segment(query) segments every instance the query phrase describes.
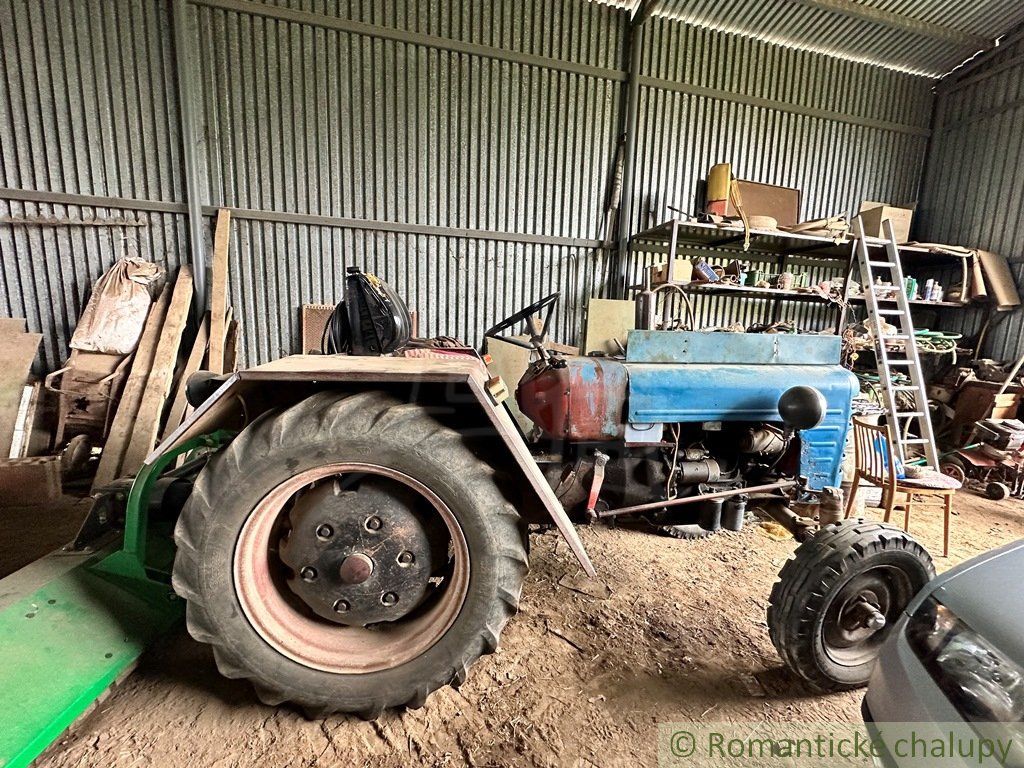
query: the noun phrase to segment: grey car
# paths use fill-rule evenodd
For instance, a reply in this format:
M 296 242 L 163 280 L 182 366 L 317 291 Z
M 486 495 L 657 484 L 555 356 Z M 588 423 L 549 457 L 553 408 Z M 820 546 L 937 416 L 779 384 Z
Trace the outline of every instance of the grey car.
M 1003 739 L 1002 745 L 1017 742 L 1008 753 L 991 756 L 991 765 L 1024 765 L 1020 749 L 1024 718 L 1024 539 L 974 558 L 936 577 L 913 599 L 881 649 L 863 704 L 863 715 L 870 732 L 886 746 L 879 763 L 890 766 L 926 764 L 907 756 L 908 742 L 897 741 L 911 729 L 926 744 L 953 743 L 954 734 Z M 951 748 L 952 756 L 944 755 L 941 766 L 979 766 L 979 754 L 963 755 Z

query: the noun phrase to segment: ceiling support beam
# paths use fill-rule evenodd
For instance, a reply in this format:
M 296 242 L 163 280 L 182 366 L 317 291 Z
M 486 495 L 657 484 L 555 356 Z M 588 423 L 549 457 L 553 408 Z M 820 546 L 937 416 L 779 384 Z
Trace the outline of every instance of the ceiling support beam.
M 851 18 L 862 20 L 925 37 L 936 39 L 975 50 L 982 50 L 992 47 L 996 41 L 985 37 L 967 33 L 945 26 L 912 18 L 907 16 L 867 6 L 853 0 L 788 0 L 793 3 L 827 11 Z

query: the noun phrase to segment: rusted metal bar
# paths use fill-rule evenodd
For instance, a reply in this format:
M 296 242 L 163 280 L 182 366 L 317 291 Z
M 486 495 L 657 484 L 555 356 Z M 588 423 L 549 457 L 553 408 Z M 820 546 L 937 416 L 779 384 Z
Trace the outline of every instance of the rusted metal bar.
M 789 488 L 796 485 L 796 481 L 789 480 L 775 483 L 714 492 L 710 493 L 642 504 L 610 510 L 597 512 L 598 518 L 604 518 L 630 514 L 667 507 L 693 503 L 700 501 L 722 498 L 743 494 L 759 493 Z

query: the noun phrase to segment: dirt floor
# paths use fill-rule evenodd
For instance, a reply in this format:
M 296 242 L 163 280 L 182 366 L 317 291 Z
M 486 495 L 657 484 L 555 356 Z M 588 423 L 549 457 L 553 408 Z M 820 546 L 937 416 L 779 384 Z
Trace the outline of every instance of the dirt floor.
M 218 677 L 210 652 L 181 631 L 145 658 L 138 669 L 40 761 L 42 766 L 213 766 L 454 765 L 599 766 L 656 764 L 656 723 L 668 721 L 858 721 L 861 692 L 822 696 L 811 693 L 785 673 L 768 637 L 765 621 L 766 600 L 776 573 L 793 550 L 794 542 L 771 540 L 753 524 L 741 531 L 694 542 L 677 541 L 627 529 L 582 528 L 583 537 L 602 581 L 586 583 L 562 540 L 554 532 L 532 537 L 532 568 L 524 590 L 521 612 L 504 631 L 500 652 L 477 663 L 461 690 L 446 688 L 432 695 L 425 708 L 366 722 L 338 715 L 313 722 L 290 710 L 259 705 L 247 684 Z M 1024 536 L 1024 503 L 991 502 L 963 492 L 957 500 L 950 559 L 936 558 L 940 570 L 983 551 Z M 932 552 L 941 552 L 941 517 L 932 510 L 919 510 L 910 527 Z

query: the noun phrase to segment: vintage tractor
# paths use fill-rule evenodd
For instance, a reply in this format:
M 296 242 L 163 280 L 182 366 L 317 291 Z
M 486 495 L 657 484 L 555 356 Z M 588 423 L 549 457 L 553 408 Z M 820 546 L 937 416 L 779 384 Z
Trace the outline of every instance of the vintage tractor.
M 338 711 L 374 717 L 387 707 L 420 707 L 439 686 L 461 683 L 477 658 L 496 649 L 502 629 L 516 611 L 528 562 L 528 525 L 556 526 L 586 573 L 596 573 L 567 513 L 599 518 L 638 514 L 678 535 L 696 537 L 712 532 L 721 499 L 764 505 L 803 540 L 772 591 L 768 616 L 770 636 L 789 668 L 817 691 L 863 686 L 888 627 L 934 571 L 927 553 L 905 532 L 879 524 L 848 520 L 813 530 L 805 518 L 789 510 L 788 499 L 837 485 L 855 379 L 838 365 L 838 338 L 645 330 L 631 332 L 624 359 L 557 355 L 545 342 L 553 296 L 494 326 L 491 337 L 527 322 L 536 359 L 518 386 L 518 402 L 538 426 L 528 441 L 502 402 L 508 392 L 474 351 L 445 342 L 410 344 L 408 314 L 400 299 L 377 279 L 355 272 L 328 332 L 334 354 L 289 357 L 221 378 L 199 377 L 189 389 L 195 412 L 149 456 L 140 472 L 101 493 L 74 543 L 0 582 L 0 633 L 5 674 L 0 703 L 8 725 L 0 736 L 0 766 L 25 765 L 135 663 L 143 649 L 184 615 L 193 638 L 210 645 L 223 675 L 252 680 L 258 697 L 270 705 L 291 702 L 313 715 Z

